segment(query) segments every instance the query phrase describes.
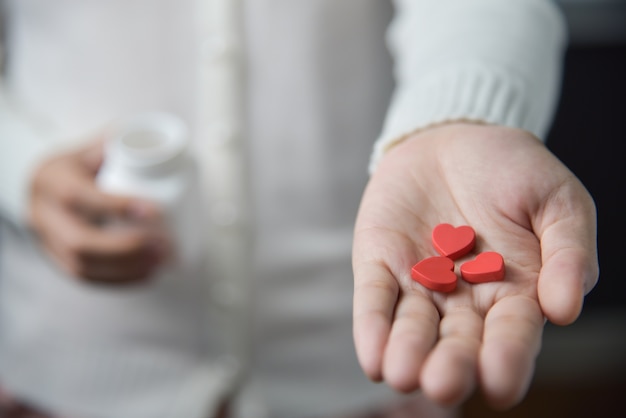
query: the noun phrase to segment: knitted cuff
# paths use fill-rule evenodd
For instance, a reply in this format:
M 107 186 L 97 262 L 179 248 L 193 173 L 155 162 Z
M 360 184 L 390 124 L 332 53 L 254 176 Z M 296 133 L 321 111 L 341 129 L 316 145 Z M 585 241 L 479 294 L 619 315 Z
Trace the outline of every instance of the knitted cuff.
M 443 70 L 423 77 L 420 81 L 410 86 L 399 86 L 392 100 L 382 133 L 375 144 L 369 167 L 370 174 L 374 171 L 380 159 L 388 149 L 415 133 L 433 126 L 456 121 L 467 121 L 515 127 L 527 130 L 538 136 L 542 129 L 542 119 L 533 114 L 527 101 L 528 94 L 523 80 L 506 72 L 478 63 L 473 63 L 461 68 L 457 67 Z

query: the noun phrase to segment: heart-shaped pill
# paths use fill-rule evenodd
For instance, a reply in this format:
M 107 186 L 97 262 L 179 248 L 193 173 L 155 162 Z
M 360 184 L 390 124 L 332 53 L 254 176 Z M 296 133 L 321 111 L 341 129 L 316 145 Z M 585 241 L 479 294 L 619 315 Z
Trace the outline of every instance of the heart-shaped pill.
M 468 282 L 476 284 L 494 281 L 499 281 L 504 278 L 505 268 L 503 257 L 498 252 L 485 252 L 479 254 L 476 258 L 461 265 L 460 269 L 463 279 Z
M 457 281 L 457 277 L 454 271 L 454 263 L 450 258 L 442 256 L 435 256 L 424 259 L 413 266 L 411 273 L 412 278 L 419 283 L 431 290 L 443 292 L 452 292 L 456 287 Z
M 475 244 L 475 231 L 471 227 L 466 225 L 457 227 L 446 223 L 438 224 L 433 230 L 432 235 L 432 243 L 438 253 L 453 260 L 457 259 L 470 252 L 473 248 Z

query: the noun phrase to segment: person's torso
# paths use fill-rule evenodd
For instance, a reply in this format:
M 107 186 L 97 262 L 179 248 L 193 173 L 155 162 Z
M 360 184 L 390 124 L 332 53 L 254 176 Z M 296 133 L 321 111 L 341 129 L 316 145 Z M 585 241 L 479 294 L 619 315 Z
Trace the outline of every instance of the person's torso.
M 350 257 L 352 225 L 367 176 L 367 164 L 373 142 L 378 134 L 392 86 L 390 60 L 385 49 L 385 30 L 391 16 L 391 4 L 374 0 L 297 2 L 273 0 L 243 2 L 242 17 L 244 36 L 239 56 L 220 55 L 220 43 L 210 28 L 202 27 L 211 8 L 199 8 L 192 0 L 114 0 L 100 1 L 60 0 L 53 3 L 42 0 L 15 0 L 10 3 L 10 41 L 8 71 L 9 89 L 18 103 L 51 130 L 60 143 L 78 141 L 115 119 L 147 110 L 172 111 L 185 119 L 190 125 L 199 166 L 206 152 L 224 152 L 224 145 L 247 161 L 244 175 L 236 180 L 247 182 L 252 223 L 248 234 L 255 244 L 250 258 L 240 262 L 249 263 L 254 275 L 241 283 L 253 289 L 255 335 L 254 340 L 255 375 L 264 381 L 263 390 L 272 402 L 280 402 L 284 411 L 319 404 L 319 399 L 306 394 L 303 381 L 327 400 L 329 408 L 367 398 L 369 384 L 356 365 L 351 338 L 351 305 L 352 287 Z M 243 75 L 241 80 L 245 98 L 242 110 L 241 142 L 210 145 L 204 136 L 212 127 L 202 113 L 202 103 L 229 99 L 210 96 L 203 87 L 203 73 L 224 62 Z M 187 350 L 198 349 L 189 335 L 204 326 L 198 318 L 199 293 L 207 297 L 206 304 L 214 303 L 199 284 L 176 289 L 162 289 L 139 302 L 157 315 L 162 326 L 146 332 L 145 323 L 121 322 L 119 329 L 108 325 L 101 330 L 110 338 L 124 341 L 139 328 L 161 341 L 168 338 L 163 323 L 172 320 L 171 328 L 189 332 Z M 120 315 L 141 308 L 127 295 L 112 301 L 106 296 L 90 296 L 89 302 L 77 302 L 73 309 L 91 311 L 91 323 L 114 305 Z M 56 299 L 69 303 L 79 292 L 72 283 L 66 290 L 25 290 L 52 305 Z M 56 274 L 58 280 L 68 279 L 41 260 L 39 273 Z M 47 319 L 62 332 L 78 332 L 51 317 Z M 205 222 L 212 223 L 220 208 L 209 207 Z M 29 261 L 3 265 L 14 274 Z M 191 322 L 189 328 L 176 327 L 175 321 Z M 93 330 L 94 326 L 83 321 L 77 326 Z M 168 301 L 161 300 L 166 294 L 179 295 Z M 41 314 L 54 307 L 43 305 Z M 164 302 L 170 309 L 158 311 Z M 48 279 L 41 276 L 31 283 Z

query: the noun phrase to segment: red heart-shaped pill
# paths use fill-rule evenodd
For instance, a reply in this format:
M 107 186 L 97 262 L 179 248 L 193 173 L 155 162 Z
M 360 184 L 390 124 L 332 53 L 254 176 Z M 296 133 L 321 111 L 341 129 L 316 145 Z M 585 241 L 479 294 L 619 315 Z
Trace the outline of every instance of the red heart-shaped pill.
M 439 256 L 435 256 L 424 259 L 413 266 L 411 273 L 412 278 L 427 288 L 435 291 L 446 292 L 452 292 L 456 287 L 457 281 L 457 277 L 454 271 L 454 262 L 447 257 Z
M 468 282 L 476 284 L 494 281 L 501 281 L 504 277 L 505 269 L 503 257 L 498 252 L 485 252 L 479 254 L 476 258 L 461 265 L 460 269 L 463 279 Z
M 463 226 L 455 227 L 446 223 L 437 225 L 433 230 L 432 235 L 432 241 L 433 245 L 439 254 L 450 258 L 454 260 L 461 257 L 471 251 L 475 244 L 475 231 L 469 226 Z

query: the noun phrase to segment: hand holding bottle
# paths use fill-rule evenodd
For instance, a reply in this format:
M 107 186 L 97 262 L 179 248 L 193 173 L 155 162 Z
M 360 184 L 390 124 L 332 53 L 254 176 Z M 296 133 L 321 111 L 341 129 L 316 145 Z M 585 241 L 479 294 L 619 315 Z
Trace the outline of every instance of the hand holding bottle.
M 80 149 L 56 155 L 42 162 L 35 172 L 31 183 L 29 212 L 30 224 L 39 237 L 44 248 L 49 252 L 62 268 L 72 275 L 89 281 L 112 283 L 123 283 L 139 281 L 148 278 L 154 270 L 168 255 L 168 238 L 161 228 L 134 228 L 112 229 L 103 224 L 101 220 L 114 218 L 131 220 L 138 225 L 144 224 L 158 225 L 161 221 L 161 214 L 156 205 L 148 200 L 103 192 L 96 185 L 95 178 L 103 158 L 103 139 L 96 139 Z

